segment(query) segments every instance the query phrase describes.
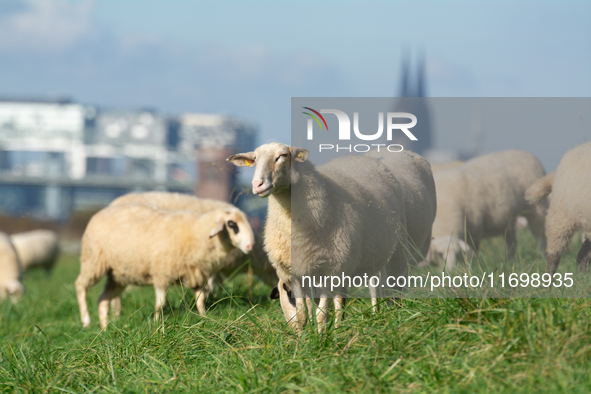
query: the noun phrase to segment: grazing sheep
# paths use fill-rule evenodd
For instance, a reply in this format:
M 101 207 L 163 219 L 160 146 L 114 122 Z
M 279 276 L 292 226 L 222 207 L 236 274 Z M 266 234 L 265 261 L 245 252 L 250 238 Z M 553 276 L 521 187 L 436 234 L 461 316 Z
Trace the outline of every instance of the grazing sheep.
M 464 164 L 464 162 L 460 161 L 453 161 L 449 162 L 436 164 L 431 163 L 431 167 L 432 173 L 433 173 L 444 170 L 458 167 Z
M 545 243 L 543 227 L 547 204 L 543 200 L 531 206 L 524 198 L 525 190 L 545 174 L 539 160 L 528 152 L 517 150 L 509 150 L 484 155 L 473 159 L 460 166 L 436 172 L 434 176 L 437 192 L 437 214 L 433 227 L 433 240 L 430 251 L 428 262 L 447 256 L 446 269 L 455 269 L 457 254 L 462 253 L 470 253 L 477 250 L 480 239 L 504 234 L 509 259 L 514 257 L 517 242 L 515 229 L 516 219 L 520 214 L 527 219 L 530 230 L 537 239 L 539 247 L 543 252 Z
M 127 285 L 153 285 L 156 293 L 156 318 L 158 318 L 164 302 L 167 288 L 180 279 L 185 286 L 194 289 L 199 313 L 205 315 L 205 288 L 207 280 L 221 269 L 228 254 L 235 246 L 246 253 L 253 249 L 254 235 L 245 214 L 236 208 L 215 210 L 202 215 L 187 210 L 177 211 L 158 209 L 138 204 L 108 206 L 93 216 L 88 225 L 82 239 L 81 271 L 76 281 L 76 288 L 82 322 L 85 327 L 91 324 L 86 302 L 86 290 L 107 274 L 107 282 L 99 301 L 99 318 L 102 329 L 106 326 L 110 300 L 120 294 Z
M 21 274 L 21 270 L 17 255 L 8 237 L 5 233 L 0 233 L 0 300 L 2 300 L 8 296 L 10 296 L 13 302 L 17 301 L 24 291 L 23 287 L 20 281 Z
M 309 162 L 307 150 L 275 143 L 260 146 L 255 151 L 231 156 L 227 160 L 239 166 L 257 165 L 253 179 L 253 193 L 269 199 L 264 246 L 280 280 L 274 293 L 283 294 L 289 289 L 295 292 L 297 305 L 291 309 L 285 297 L 280 296 L 282 307 L 288 321 L 301 331 L 306 323 L 305 302 L 312 306 L 308 295 L 305 300 L 301 281 L 302 276 L 347 275 L 375 275 L 387 269 L 390 275 L 407 275 L 410 246 L 406 227 L 412 220 L 423 221 L 423 217 L 410 218 L 405 215 L 405 183 L 398 180 L 399 174 L 405 174 L 404 168 L 398 168 L 394 175 L 389 169 L 389 159 L 366 156 L 350 156 L 337 159 L 318 167 Z M 316 318 L 320 329 L 328 321 L 328 290 L 321 288 Z M 341 286 L 334 301 L 338 323 L 343 312 L 345 287 Z M 419 156 L 404 153 L 398 164 L 411 166 L 416 165 L 416 160 L 425 161 Z M 427 233 L 421 238 L 430 239 L 428 235 L 432 222 L 425 220 Z M 377 288 L 370 286 L 370 293 L 375 300 Z M 425 162 L 424 166 L 430 177 L 429 165 Z M 432 201 L 435 210 L 435 197 L 433 193 Z
M 117 198 L 111 202 L 110 206 L 134 203 L 145 205 L 155 208 L 159 208 L 173 210 L 189 210 L 201 214 L 209 212 L 216 209 L 237 209 L 234 205 L 223 201 L 210 199 L 205 199 L 190 195 L 178 193 L 157 191 L 140 193 L 130 193 Z M 228 276 L 233 273 L 237 267 L 241 267 L 239 272 L 247 272 L 250 276 L 255 275 L 268 284 L 272 284 L 277 283 L 277 277 L 262 247 L 262 241 L 259 237 L 255 237 L 255 244 L 252 252 L 247 255 L 238 249 L 232 250 L 228 255 L 226 261 L 223 266 L 225 267 L 219 274 Z M 211 292 L 214 287 L 216 278 L 214 274 L 210 279 L 209 283 Z M 243 264 L 250 258 L 252 264 L 248 265 Z
M 573 235 L 579 229 L 583 230 L 583 242 L 577 256 L 577 262 L 581 270 L 585 271 L 588 267 L 591 257 L 591 143 L 585 143 L 567 152 L 560 161 L 557 171 L 539 180 L 527 190 L 526 197 L 530 202 L 535 203 L 542 201 L 552 192 L 552 196 L 546 219 L 546 227 L 547 247 L 546 251 L 547 261 L 546 271 L 553 275 L 556 271 L 562 256 L 566 251 Z
M 59 240 L 56 232 L 49 230 L 35 230 L 33 231 L 14 234 L 9 237 L 15 249 L 23 271 L 31 268 L 42 267 L 49 274 L 56 260 L 59 253 Z

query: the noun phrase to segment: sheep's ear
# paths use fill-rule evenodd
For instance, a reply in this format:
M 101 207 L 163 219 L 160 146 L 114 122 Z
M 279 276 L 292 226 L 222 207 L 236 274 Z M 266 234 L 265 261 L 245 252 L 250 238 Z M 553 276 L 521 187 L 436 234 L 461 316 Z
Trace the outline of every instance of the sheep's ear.
M 246 153 L 241 153 L 234 155 L 230 156 L 225 160 L 234 164 L 234 165 L 243 167 L 244 166 L 248 167 L 252 166 L 255 162 L 255 157 L 254 152 L 250 152 Z
M 279 299 L 280 295 L 279 290 L 277 285 L 273 287 L 270 294 L 270 299 Z
M 293 159 L 300 162 L 303 162 L 307 160 L 309 155 L 309 150 L 308 150 L 301 148 L 296 147 L 292 147 L 290 148 L 291 154 Z
M 222 216 L 219 216 L 213 229 L 211 230 L 209 239 L 215 236 L 224 230 L 224 224 L 225 224 Z

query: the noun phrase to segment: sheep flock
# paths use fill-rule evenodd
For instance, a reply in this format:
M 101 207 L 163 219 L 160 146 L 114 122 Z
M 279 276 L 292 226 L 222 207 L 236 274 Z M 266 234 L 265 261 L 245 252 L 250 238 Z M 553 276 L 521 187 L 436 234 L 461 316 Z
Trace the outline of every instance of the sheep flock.
M 287 323 L 300 333 L 308 323 L 314 321 L 320 331 L 326 327 L 333 307 L 335 326 L 341 324 L 351 287 L 344 279 L 336 285 L 319 284 L 309 279 L 366 275 L 379 278 L 390 276 L 406 277 L 414 267 L 434 266 L 447 271 L 457 270 L 479 252 L 480 241 L 492 237 L 504 237 L 507 261 L 514 261 L 517 253 L 516 226 L 527 226 L 537 242 L 541 258 L 547 258 L 546 272 L 553 276 L 576 231 L 582 232 L 582 244 L 576 258 L 581 272 L 587 271 L 591 262 L 591 142 L 580 145 L 565 153 L 556 171 L 547 175 L 538 159 L 529 152 L 518 150 L 494 152 L 462 162 L 433 165 L 416 153 L 404 151 L 395 153 L 375 151 L 359 155 L 341 157 L 317 166 L 310 161 L 308 150 L 278 143 L 260 145 L 254 152 L 236 153 L 226 160 L 238 167 L 253 167 L 252 194 L 268 200 L 267 215 L 262 235 L 253 230 L 247 213 L 230 203 L 170 192 L 129 193 L 116 199 L 92 216 L 81 240 L 80 271 L 75 286 L 82 325 L 86 327 L 92 324 L 86 298 L 87 290 L 104 277 L 107 281 L 98 302 L 98 319 L 102 329 L 108 326 L 110 309 L 115 319 L 122 309 L 121 294 L 129 286 L 153 286 L 155 293 L 154 319 L 160 319 L 168 287 L 178 283 L 194 292 L 197 312 L 206 315 L 206 298 L 228 273 L 249 262 L 248 273 L 274 285 L 270 298 L 277 298 Z M 23 270 L 42 269 L 49 275 L 59 255 L 60 243 L 57 233 L 49 230 L 37 230 L 13 235 L 0 233 L 0 299 L 9 298 L 15 303 L 26 293 L 22 283 Z M 398 284 L 385 286 L 370 282 L 365 288 L 375 311 L 379 298 L 395 297 L 406 289 Z

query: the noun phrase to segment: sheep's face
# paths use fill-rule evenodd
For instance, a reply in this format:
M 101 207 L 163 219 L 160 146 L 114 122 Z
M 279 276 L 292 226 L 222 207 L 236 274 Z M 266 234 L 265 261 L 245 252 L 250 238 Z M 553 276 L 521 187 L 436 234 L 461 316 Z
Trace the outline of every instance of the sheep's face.
M 303 162 L 307 160 L 309 152 L 305 149 L 292 147 L 278 143 L 270 143 L 258 147 L 254 152 L 242 153 L 228 157 L 227 160 L 238 166 L 256 166 L 252 182 L 253 189 L 253 193 L 265 198 L 274 193 L 278 193 L 289 191 L 291 186 L 291 177 L 290 175 L 292 160 Z
M 458 239 L 455 237 L 443 236 L 432 239 L 430 249 L 426 260 L 430 263 L 436 263 L 449 270 L 455 269 L 458 256 L 467 259 L 473 254 L 472 248 L 466 244 L 463 240 Z
M 295 304 L 295 300 L 292 296 L 292 292 L 286 284 L 281 280 L 279 280 L 278 284 L 272 289 L 270 297 L 271 299 L 275 299 L 279 298 L 281 306 L 285 316 L 286 320 L 292 327 L 297 328 L 297 322 L 296 315 L 297 313 Z
M 24 293 L 24 289 L 22 285 L 19 281 L 15 280 L 11 280 L 3 284 L 3 288 L 0 291 L 0 300 L 8 295 L 13 303 L 18 301 L 23 293 Z
M 210 238 L 217 236 L 223 236 L 219 233 L 226 232 L 231 244 L 239 249 L 244 253 L 247 254 L 253 250 L 255 240 L 254 233 L 251 227 L 247 216 L 241 211 L 236 210 L 234 211 L 223 211 L 219 212 L 217 218 L 215 226 L 211 231 Z

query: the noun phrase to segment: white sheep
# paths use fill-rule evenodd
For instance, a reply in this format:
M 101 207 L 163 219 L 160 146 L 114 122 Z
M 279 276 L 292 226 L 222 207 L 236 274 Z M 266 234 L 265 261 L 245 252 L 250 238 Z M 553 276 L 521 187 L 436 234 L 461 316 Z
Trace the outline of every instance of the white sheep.
M 439 171 L 445 170 L 458 167 L 464 164 L 464 162 L 460 161 L 450 161 L 452 162 L 440 163 L 430 163 L 431 165 L 431 169 L 433 174 Z
M 547 261 L 546 271 L 553 275 L 556 271 L 562 256 L 566 251 L 573 235 L 578 229 L 583 229 L 583 242 L 577 256 L 577 262 L 582 271 L 587 270 L 591 255 L 591 142 L 576 147 L 567 152 L 562 158 L 556 171 L 539 180 L 527 190 L 526 197 L 530 202 L 535 203 L 542 201 L 552 192 L 552 196 L 546 219 L 546 227 L 547 247 L 546 251 Z
M 8 237 L 5 233 L 0 233 L 0 301 L 8 296 L 9 296 L 13 302 L 17 301 L 24 291 L 24 289 L 21 283 L 21 270 L 16 253 Z
M 14 234 L 10 236 L 10 240 L 16 251 L 20 263 L 23 270 L 39 267 L 45 269 L 48 274 L 51 270 L 59 253 L 59 240 L 56 232 L 49 230 L 35 230 L 27 232 Z
M 480 240 L 489 237 L 504 235 L 509 259 L 514 257 L 517 242 L 515 229 L 516 219 L 520 215 L 526 218 L 531 232 L 537 239 L 540 250 L 544 251 L 545 243 L 543 227 L 547 203 L 543 200 L 531 206 L 524 198 L 525 190 L 545 174 L 544 170 L 538 159 L 528 152 L 517 150 L 509 150 L 487 154 L 468 161 L 460 166 L 436 172 L 434 176 L 437 193 L 437 214 L 433 227 L 433 241 L 431 245 L 428 261 L 447 256 L 446 269 L 455 269 L 457 254 L 462 253 L 469 254 L 478 249 Z
M 86 301 L 86 290 L 106 275 L 108 280 L 99 299 L 99 319 L 102 328 L 106 327 L 110 300 L 120 294 L 127 285 L 153 285 L 156 293 L 155 319 L 159 317 L 164 301 L 167 288 L 180 279 L 185 286 L 194 289 L 198 311 L 201 315 L 205 315 L 205 288 L 207 280 L 222 268 L 228 253 L 236 246 L 246 254 L 253 248 L 254 234 L 245 214 L 236 208 L 216 210 L 201 215 L 187 210 L 177 211 L 158 209 L 138 204 L 126 204 L 106 207 L 93 216 L 86 229 L 82 239 L 81 270 L 76 282 L 76 288 L 82 322 L 85 327 L 91 323 Z
M 421 248 L 428 244 L 431 221 L 422 217 L 406 217 L 404 183 L 397 178 L 406 172 L 398 168 L 394 175 L 388 168 L 389 160 L 366 156 L 343 157 L 317 167 L 307 160 L 308 150 L 275 143 L 260 146 L 255 151 L 231 156 L 227 160 L 239 166 L 257 165 L 253 179 L 253 193 L 269 199 L 264 246 L 280 280 L 276 293 L 282 294 L 292 289 L 297 297 L 295 307 L 280 297 L 283 310 L 288 321 L 301 331 L 307 322 L 305 302 L 310 312 L 311 299 L 305 298 L 301 280 L 304 275 L 316 277 L 330 275 L 375 275 L 387 268 L 389 274 L 406 275 L 411 248 L 406 227 L 413 220 L 426 222 L 426 232 L 417 244 Z M 328 291 L 321 287 L 319 296 L 320 300 L 317 310 L 317 320 L 320 329 L 326 323 L 328 314 Z M 334 301 L 338 322 L 343 312 L 345 288 L 340 286 Z M 416 160 L 424 160 L 417 155 L 411 156 L 404 155 L 399 161 L 400 165 L 416 166 Z M 435 208 L 435 193 L 431 195 L 433 216 Z M 370 292 L 375 300 L 376 288 L 370 285 Z M 430 175 L 429 164 L 425 162 L 424 167 Z
M 110 203 L 111 206 L 134 203 L 150 206 L 154 208 L 160 208 L 172 210 L 189 210 L 201 214 L 209 212 L 216 209 L 237 209 L 234 205 L 223 201 L 210 199 L 199 198 L 192 195 L 171 192 L 157 191 L 137 193 L 131 193 L 118 197 Z M 262 241 L 260 237 L 255 237 L 255 244 L 251 253 L 247 255 L 241 252 L 240 249 L 235 249 L 228 254 L 224 269 L 220 272 L 221 276 L 226 276 L 234 273 L 237 267 L 241 267 L 239 272 L 247 272 L 250 276 L 255 275 L 268 284 L 277 283 L 277 277 L 262 247 Z M 210 278 L 208 292 L 214 291 L 213 290 L 216 279 L 215 275 Z M 244 265 L 249 258 L 250 260 L 250 265 Z

